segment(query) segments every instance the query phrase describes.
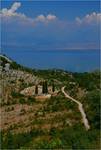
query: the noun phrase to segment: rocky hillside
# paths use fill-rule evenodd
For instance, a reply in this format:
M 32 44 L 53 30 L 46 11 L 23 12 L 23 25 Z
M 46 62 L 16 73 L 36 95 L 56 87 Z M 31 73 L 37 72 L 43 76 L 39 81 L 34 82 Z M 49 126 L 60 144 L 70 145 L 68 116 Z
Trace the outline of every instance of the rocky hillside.
M 99 101 L 100 97 L 99 92 L 100 87 L 99 84 L 100 76 L 100 72 L 98 71 L 93 72 L 89 73 L 71 73 L 66 71 L 60 70 L 39 70 L 31 69 L 24 67 L 9 59 L 5 57 L 0 56 L 0 81 L 1 107 L 0 105 L 1 119 L 0 125 L 1 131 L 1 135 L 2 149 L 63 149 L 99 149 L 100 145 L 99 137 L 100 121 L 100 112 L 99 105 L 100 105 Z M 54 82 L 55 88 L 58 92 L 55 96 L 54 94 L 48 99 L 35 99 L 35 95 L 25 95 L 20 93 L 27 88 L 32 87 L 38 84 L 42 86 L 42 81 L 47 81 L 49 88 Z M 73 97 L 80 101 L 84 106 L 85 111 L 88 119 L 90 123 L 91 129 L 88 131 L 85 130 L 82 120 L 81 115 L 76 104 L 71 101 L 65 97 L 61 91 L 61 87 L 66 86 L 66 92 Z

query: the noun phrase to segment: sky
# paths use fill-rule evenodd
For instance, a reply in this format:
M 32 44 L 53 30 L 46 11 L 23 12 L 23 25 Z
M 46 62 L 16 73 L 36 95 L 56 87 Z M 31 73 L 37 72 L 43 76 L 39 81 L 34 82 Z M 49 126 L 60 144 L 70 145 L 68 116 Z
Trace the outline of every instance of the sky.
M 44 1 L 33 1 L 29 0 L 23 1 L 13 1 L 15 2 L 8 0 L 1 2 L 1 9 L 0 14 L 2 25 L 1 23 L 2 31 L 1 37 L 2 39 L 2 47 L 5 46 L 18 47 L 23 49 L 28 48 L 38 50 L 44 49 L 45 50 L 52 49 L 50 50 L 57 49 L 98 49 L 99 47 L 99 39 L 100 41 L 99 28 L 100 20 L 101 18 L 99 1 Z
M 101 19 L 100 6 L 100 1 L 94 0 L 82 0 L 76 1 L 78 0 L 70 1 L 66 0 L 62 1 L 58 0 L 45 1 L 41 0 L 40 1 L 28 0 L 2 0 L 1 3 L 0 15 L 1 23 L 1 52 L 4 53 L 9 54 L 9 56 L 14 58 L 18 62 L 27 66 L 41 68 L 60 68 L 67 69 L 71 70 L 80 71 L 86 71 L 95 69 L 99 67 L 99 51 L 97 52 L 95 51 L 100 49 L 100 23 Z M 47 52 L 45 53 L 37 53 L 39 52 Z M 90 52 L 86 51 L 90 49 Z M 79 54 L 78 49 L 80 52 Z M 60 52 L 63 51 L 63 53 Z

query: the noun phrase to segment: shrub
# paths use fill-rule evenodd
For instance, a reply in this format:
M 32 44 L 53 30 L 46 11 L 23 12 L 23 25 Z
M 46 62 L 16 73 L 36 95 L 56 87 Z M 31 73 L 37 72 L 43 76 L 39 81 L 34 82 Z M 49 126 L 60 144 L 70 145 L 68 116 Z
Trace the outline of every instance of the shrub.
M 36 101 L 34 97 L 30 97 L 30 95 L 27 100 L 27 104 L 31 105 L 32 104 Z
M 23 95 L 18 92 L 12 91 L 11 94 L 12 97 L 15 98 L 23 97 Z
M 27 102 L 26 101 L 24 98 L 20 98 L 19 101 L 19 103 L 23 104 Z

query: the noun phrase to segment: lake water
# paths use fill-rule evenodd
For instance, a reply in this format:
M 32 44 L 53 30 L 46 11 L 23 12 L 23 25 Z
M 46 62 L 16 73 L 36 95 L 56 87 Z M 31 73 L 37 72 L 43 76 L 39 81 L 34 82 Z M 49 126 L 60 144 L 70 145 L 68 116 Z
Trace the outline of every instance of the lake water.
M 100 51 L 98 50 L 61 50 L 43 51 L 25 50 L 27 51 L 19 50 L 8 50 L 2 53 L 9 55 L 8 56 L 10 57 L 17 62 L 21 64 L 32 68 L 43 69 L 51 69 L 53 68 L 62 69 L 75 72 L 79 72 L 92 71 L 100 68 Z

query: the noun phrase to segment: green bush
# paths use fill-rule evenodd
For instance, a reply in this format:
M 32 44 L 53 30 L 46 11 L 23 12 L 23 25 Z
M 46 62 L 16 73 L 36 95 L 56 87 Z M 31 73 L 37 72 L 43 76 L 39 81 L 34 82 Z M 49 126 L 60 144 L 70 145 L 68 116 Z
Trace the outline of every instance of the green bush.
M 19 98 L 24 96 L 18 92 L 13 91 L 12 90 L 11 95 L 13 98 Z
M 40 135 L 40 136 L 44 134 L 45 133 L 41 130 L 39 130 L 35 129 L 27 133 L 12 134 L 10 131 L 2 132 L 0 133 L 1 135 L 1 141 L 0 139 L 1 143 L 1 149 L 18 149 L 23 146 L 25 145 L 32 140 L 33 137 L 36 137 Z
M 24 104 L 26 103 L 26 100 L 24 98 L 20 98 L 19 101 L 19 103 Z
M 36 102 L 35 98 L 34 97 L 30 97 L 30 95 L 27 100 L 27 104 L 31 105 L 32 104 Z
M 84 100 L 85 111 L 86 111 L 88 118 L 92 127 L 98 129 L 100 129 L 100 90 L 95 90 L 90 92 L 89 92 L 85 95 Z

